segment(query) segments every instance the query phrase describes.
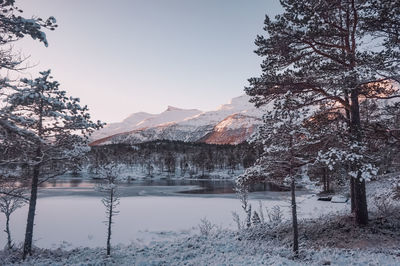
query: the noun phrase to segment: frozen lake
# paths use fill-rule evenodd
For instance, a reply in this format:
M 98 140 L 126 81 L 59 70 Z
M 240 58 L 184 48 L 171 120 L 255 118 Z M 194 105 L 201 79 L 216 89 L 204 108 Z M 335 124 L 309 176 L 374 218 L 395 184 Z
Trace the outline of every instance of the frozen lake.
M 128 244 L 132 242 L 148 243 L 163 238 L 170 238 L 196 230 L 201 219 L 205 217 L 214 224 L 226 228 L 236 228 L 231 215 L 234 210 L 244 218 L 240 202 L 232 192 L 233 182 L 229 181 L 179 180 L 151 180 L 153 181 L 134 182 L 120 186 L 121 197 L 120 204 L 117 209 L 121 212 L 115 217 L 113 226 L 112 239 L 113 244 Z M 102 194 L 94 190 L 94 185 L 100 181 L 74 178 L 47 183 L 40 188 L 34 231 L 34 244 L 39 247 L 54 248 L 62 245 L 68 248 L 82 246 L 94 247 L 99 246 L 104 246 L 106 237 L 105 209 L 101 202 Z M 348 208 L 347 204 L 335 204 L 328 202 L 317 201 L 315 196 L 305 192 L 301 192 L 299 198 L 299 217 L 306 217 L 317 216 L 321 214 Z M 289 218 L 289 193 L 269 191 L 270 187 L 266 187 L 267 191 L 262 191 L 251 193 L 250 198 L 254 210 L 258 210 L 259 200 L 268 208 L 278 204 Z M 13 240 L 18 243 L 23 240 L 27 213 L 27 205 L 13 213 L 11 220 L 11 227 Z M 4 228 L 4 216 L 1 216 L 0 224 L 1 228 L 0 241 L 1 248 L 5 245 L 6 236 L 2 229 Z

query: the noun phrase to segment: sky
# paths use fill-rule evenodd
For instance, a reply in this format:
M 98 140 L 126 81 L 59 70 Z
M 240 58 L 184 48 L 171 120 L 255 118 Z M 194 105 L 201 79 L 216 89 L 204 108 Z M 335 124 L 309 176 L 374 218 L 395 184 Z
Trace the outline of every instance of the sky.
M 143 111 L 151 113 L 161 113 L 169 105 L 181 108 L 194 108 L 206 111 L 215 109 L 221 104 L 227 103 L 232 98 L 243 94 L 248 78 L 259 75 L 261 59 L 253 52 L 256 48 L 254 41 L 258 34 L 263 34 L 263 22 L 266 14 L 272 16 L 280 12 L 281 8 L 278 0 L 121 0 L 114 1 L 104 0 L 17 0 L 16 5 L 22 9 L 25 17 L 38 16 L 44 18 L 54 15 L 59 26 L 56 30 L 46 32 L 49 45 L 46 49 L 42 43 L 26 38 L 15 44 L 16 48 L 29 57 L 28 62 L 32 67 L 24 73 L 34 78 L 39 71 L 51 69 L 54 77 L 70 95 L 81 99 L 82 104 L 88 105 L 93 118 L 108 122 L 119 122 L 132 113 Z

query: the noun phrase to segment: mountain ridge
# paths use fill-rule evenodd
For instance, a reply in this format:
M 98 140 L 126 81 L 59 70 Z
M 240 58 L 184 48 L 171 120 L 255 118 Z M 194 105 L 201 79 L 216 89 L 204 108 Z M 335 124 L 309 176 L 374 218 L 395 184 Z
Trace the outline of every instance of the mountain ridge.
M 216 110 L 203 112 L 196 109 L 183 109 L 169 105 L 166 110 L 159 114 L 151 114 L 144 112 L 134 113 L 119 123 L 113 123 L 94 133 L 92 140 L 91 146 L 115 143 L 128 143 L 132 144 L 156 140 L 177 140 L 189 142 L 203 142 L 211 144 L 238 144 L 248 140 L 262 122 L 262 117 L 264 110 L 257 108 L 249 101 L 250 97 L 246 95 L 241 95 L 230 100 L 229 103 L 220 105 Z M 139 121 L 141 117 L 143 120 Z

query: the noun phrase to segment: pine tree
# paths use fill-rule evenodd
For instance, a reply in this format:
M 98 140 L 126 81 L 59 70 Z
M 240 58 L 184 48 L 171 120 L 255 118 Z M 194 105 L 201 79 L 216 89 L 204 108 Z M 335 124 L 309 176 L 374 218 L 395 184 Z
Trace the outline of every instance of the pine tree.
M 314 113 L 312 118 L 305 125 L 310 133 L 310 137 L 314 143 L 308 148 L 313 162 L 308 167 L 308 172 L 309 176 L 316 176 L 320 177 L 324 192 L 330 192 L 333 190 L 332 183 L 338 183 L 342 182 L 342 179 L 346 178 L 347 173 L 348 163 L 343 161 L 335 161 L 335 164 L 330 164 L 328 165 L 323 161 L 318 160 L 320 155 L 323 154 L 332 148 L 341 149 L 345 149 L 346 145 L 345 140 L 347 136 L 347 129 L 346 118 L 344 114 L 337 110 L 333 110 L 329 107 L 320 106 L 320 109 Z M 337 180 L 333 180 L 334 177 Z M 329 111 L 326 110 L 328 107 Z
M 10 121 L 16 129 L 30 133 L 33 137 L 26 138 L 27 141 L 24 154 L 25 158 L 24 162 L 28 164 L 32 167 L 31 178 L 31 190 L 24 247 L 24 257 L 32 253 L 32 241 L 34 220 L 36 207 L 37 193 L 39 182 L 60 175 L 68 170 L 73 160 L 80 157 L 83 152 L 87 151 L 87 135 L 95 129 L 99 128 L 102 124 L 98 121 L 97 123 L 92 122 L 86 106 L 80 106 L 78 98 L 67 97 L 65 91 L 59 89 L 59 83 L 53 80 L 50 75 L 50 71 L 40 72 L 40 77 L 33 80 L 23 79 L 21 87 L 15 88 L 15 92 L 8 97 L 7 102 L 8 102 L 7 113 Z
M 264 117 L 264 123 L 260 129 L 258 139 L 264 144 L 264 152 L 253 167 L 248 168 L 244 174 L 238 178 L 236 182 L 238 187 L 244 188 L 250 184 L 259 181 L 261 176 L 266 181 L 278 184 L 289 184 L 291 189 L 291 202 L 292 214 L 293 236 L 293 252 L 298 253 L 298 231 L 297 212 L 296 195 L 295 191 L 296 185 L 296 181 L 301 175 L 302 168 L 309 163 L 307 156 L 307 147 L 313 143 L 309 142 L 310 136 L 304 124 L 310 116 L 308 108 L 302 108 L 300 111 L 295 108 L 299 103 L 291 92 L 288 93 L 274 100 L 274 106 L 273 111 L 269 111 Z
M 13 49 L 13 43 L 27 36 L 39 41 L 48 47 L 48 42 L 44 30 L 48 29 L 53 30 L 57 27 L 55 18 L 51 17 L 44 19 L 38 17 L 27 19 L 22 16 L 22 10 L 17 7 L 14 0 L 9 0 L 5 1 L 0 1 L 0 101 L 4 100 L 10 92 L 14 89 L 19 80 L 13 80 L 9 75 L 25 69 L 29 66 L 23 64 L 27 58 L 20 55 L 21 54 Z M 1 105 L 0 110 L 0 137 L 2 140 L 0 143 L 0 149 L 5 152 L 0 153 L 0 165 L 6 167 L 13 167 L 19 164 L 24 158 L 24 147 L 27 137 L 31 138 L 35 136 L 31 132 L 19 129 L 12 124 L 8 118 L 8 113 L 6 108 L 2 108 L 6 105 Z
M 118 165 L 114 162 L 110 162 L 101 165 L 100 169 L 100 174 L 103 178 L 105 182 L 102 184 L 96 187 L 97 190 L 105 194 L 103 198 L 102 197 L 102 202 L 106 209 L 106 213 L 107 219 L 105 222 L 107 226 L 107 239 L 106 244 L 107 256 L 111 256 L 111 239 L 112 231 L 113 217 L 119 213 L 116 209 L 120 202 L 119 197 L 117 181 L 117 178 L 119 170 Z
M 372 0 L 342 0 L 326 1 L 314 0 L 308 1 L 280 0 L 285 12 L 275 17 L 275 21 L 266 16 L 264 29 L 267 33 L 268 37 L 258 36 L 256 40 L 257 49 L 256 53 L 264 58 L 262 65 L 262 76 L 249 79 L 250 85 L 246 90 L 256 105 L 260 106 L 289 91 L 296 95 L 300 101 L 300 105 L 307 105 L 330 104 L 336 107 L 342 107 L 348 118 L 349 137 L 353 146 L 361 147 L 364 139 L 362 132 L 359 102 L 366 98 L 373 98 L 377 99 L 399 97 L 398 93 L 393 85 L 393 81 L 398 77 L 398 61 L 392 59 L 396 49 L 390 48 L 387 41 L 373 38 L 375 33 L 379 32 L 386 25 L 378 24 L 376 29 L 366 27 L 371 15 L 379 12 L 371 7 Z M 355 213 L 357 224 L 363 225 L 368 223 L 368 217 L 365 184 L 361 170 L 362 154 L 357 154 L 357 160 L 352 163 L 350 173 L 356 172 L 353 179 L 354 185 Z M 367 40 L 374 39 L 374 49 Z
M 390 57 L 391 61 L 382 66 L 381 74 L 394 80 L 400 83 L 400 23 L 399 25 L 400 17 L 400 5 L 395 1 L 370 0 L 368 3 L 368 7 L 366 10 L 366 17 L 363 29 L 378 38 L 383 38 L 383 42 L 387 50 L 385 52 L 385 56 Z

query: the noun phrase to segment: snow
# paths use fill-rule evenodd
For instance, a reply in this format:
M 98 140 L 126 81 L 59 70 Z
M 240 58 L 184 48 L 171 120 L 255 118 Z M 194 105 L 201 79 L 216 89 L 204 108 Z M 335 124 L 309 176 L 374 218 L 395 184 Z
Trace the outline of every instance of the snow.
M 331 200 L 331 203 L 346 203 L 348 200 L 349 199 L 343 196 L 337 195 L 339 196 L 333 196 Z
M 146 245 L 135 243 L 128 245 L 119 245 L 112 247 L 111 257 L 106 257 L 104 248 L 83 248 L 66 251 L 62 249 L 48 250 L 35 250 L 36 254 L 25 261 L 20 261 L 17 253 L 7 257 L 5 263 L 10 264 L 14 260 L 19 265 L 306 265 L 399 265 L 399 250 L 388 251 L 383 249 L 369 250 L 353 250 L 333 248 L 321 248 L 317 250 L 302 250 L 298 258 L 294 258 L 289 247 L 279 245 L 276 241 L 254 240 L 248 240 L 232 231 L 218 229 L 210 235 L 190 235 L 183 233 L 173 239 L 156 242 Z M 166 234 L 170 237 L 175 235 Z
M 228 104 L 224 104 L 219 107 L 218 107 L 217 111 L 225 110 L 229 110 L 235 113 L 240 112 L 246 110 L 252 109 L 256 109 L 253 103 L 250 103 L 249 101 L 251 97 L 247 95 L 242 95 L 231 99 L 229 103 Z
M 246 95 L 243 95 L 232 99 L 229 104 L 225 104 L 220 106 L 217 110 L 212 111 L 204 112 L 194 117 L 187 119 L 179 124 L 183 125 L 198 126 L 211 125 L 215 125 L 232 115 L 242 113 L 246 114 L 248 116 L 254 116 L 257 118 L 261 118 L 263 114 L 263 109 L 256 108 L 253 104 L 249 102 L 250 97 Z
M 138 242 L 146 244 L 165 238 L 160 232 L 186 232 L 197 226 L 201 219 L 206 217 L 214 224 L 225 229 L 233 230 L 237 228 L 232 218 L 232 212 L 238 213 L 243 221 L 245 215 L 241 209 L 240 202 L 234 194 L 214 194 L 204 195 L 175 193 L 195 187 L 183 186 L 167 187 L 159 185 L 155 186 L 128 186 L 120 185 L 119 190 L 121 195 L 120 204 L 116 209 L 121 212 L 114 218 L 113 235 L 113 243 L 127 245 L 132 242 Z M 35 245 L 44 248 L 55 248 L 63 242 L 68 242 L 68 249 L 84 246 L 92 248 L 102 246 L 104 242 L 105 228 L 103 222 L 105 218 L 104 208 L 101 202 L 101 193 L 95 191 L 92 185 L 85 183 L 80 186 L 68 188 L 62 186 L 51 188 L 41 189 L 41 195 L 38 200 L 35 231 L 34 236 Z M 306 194 L 298 197 L 299 219 L 314 218 L 331 213 L 347 212 L 349 208 L 348 204 L 336 204 L 318 201 L 316 196 Z M 249 203 L 257 210 L 260 199 L 264 207 L 279 206 L 286 220 L 290 219 L 290 213 L 289 192 L 259 192 L 251 195 Z M 25 227 L 27 206 L 23 206 L 11 218 L 11 229 L 13 236 L 17 243 L 22 241 Z M 4 233 L 0 231 L 0 244 L 4 246 L 5 237 Z M 2 218 L 0 228 L 4 228 Z
M 175 123 L 182 121 L 188 118 L 196 115 L 200 113 L 201 113 L 201 111 L 196 109 L 181 109 L 169 106 L 166 111 L 165 111 L 158 115 L 144 120 L 140 122 L 136 125 L 139 129 L 140 128 L 154 127 L 162 124 L 174 122 Z
M 143 112 L 135 113 L 131 115 L 119 123 L 112 123 L 97 131 L 92 135 L 92 139 L 98 139 L 121 133 L 123 133 L 143 128 L 154 127 L 158 126 L 162 124 L 171 123 L 177 123 L 202 112 L 200 110 L 192 109 L 181 109 L 174 107 L 168 106 L 167 110 L 159 114 L 151 114 Z
M 256 108 L 253 104 L 249 102 L 250 96 L 243 95 L 232 99 L 228 104 L 222 105 L 215 110 L 204 112 L 194 109 L 182 109 L 172 106 L 168 106 L 167 110 L 160 114 L 154 115 L 143 113 L 133 114 L 122 122 L 111 124 L 93 134 L 92 139 L 97 139 L 125 132 L 129 132 L 107 141 L 101 144 L 119 142 L 127 142 L 131 143 L 161 139 L 188 141 L 197 141 L 215 130 L 220 131 L 226 130 L 249 129 L 262 123 L 262 116 L 265 112 L 265 108 L 272 108 L 272 105 L 268 105 L 264 108 Z M 142 117 L 138 114 L 144 114 L 143 120 L 136 119 Z
M 251 128 L 252 126 L 261 125 L 262 123 L 262 119 L 254 117 L 241 114 L 236 114 L 229 116 L 216 125 L 215 128 L 216 131 L 221 131 L 229 129 L 230 129 Z
M 242 215 L 239 200 L 231 198 L 210 198 L 184 197 L 180 200 L 176 197 L 161 197 L 158 203 L 151 197 L 132 197 L 130 203 L 122 202 L 120 215 L 127 214 L 134 216 L 132 220 L 125 220 L 123 227 L 117 215 L 111 256 L 107 257 L 103 247 L 83 247 L 75 248 L 65 241 L 53 246 L 51 250 L 35 248 L 33 256 L 24 261 L 20 260 L 21 256 L 20 252 L 9 252 L 5 250 L 0 253 L 0 261 L 5 265 L 17 264 L 22 265 L 262 265 L 399 265 L 398 230 L 389 228 L 399 223 L 398 212 L 391 218 L 389 227 L 371 215 L 371 223 L 375 228 L 357 228 L 348 216 L 348 203 L 334 203 L 317 201 L 315 196 L 308 194 L 300 194 L 298 198 L 300 231 L 300 252 L 298 257 L 294 257 L 290 246 L 291 240 L 290 204 L 285 200 L 276 201 L 267 197 L 262 193 L 253 193 L 250 203 L 257 208 L 257 199 L 262 197 L 264 203 L 279 204 L 284 212 L 284 221 L 271 227 L 255 226 L 250 229 L 236 230 L 233 225 L 227 226 L 225 222 L 233 223 L 232 217 L 224 216 L 221 210 L 228 211 L 233 209 Z M 86 215 L 93 216 L 89 211 L 94 208 L 76 208 L 86 201 L 78 197 L 75 203 L 67 202 L 60 206 L 61 198 L 49 198 L 46 204 L 57 206 L 57 209 L 46 208 L 38 211 L 37 226 L 44 226 L 51 235 L 63 233 L 66 237 L 74 234 L 86 237 L 92 241 L 99 237 L 104 242 L 105 238 L 97 233 L 88 234 L 96 227 L 104 230 L 100 212 L 94 215 L 98 223 L 93 223 L 90 218 L 82 219 Z M 147 230 L 143 229 L 133 238 L 121 244 L 115 240 L 128 235 L 139 227 L 134 222 L 142 218 L 147 221 L 146 225 L 170 223 L 171 228 Z M 368 184 L 369 196 L 386 193 L 392 184 L 392 180 L 396 175 L 392 175 Z M 204 219 L 204 212 L 214 208 L 221 203 L 222 209 Z M 62 217 L 62 213 L 79 210 L 78 219 Z M 53 220 L 44 225 L 40 217 L 45 209 Z M 78 233 L 67 228 L 76 222 L 85 224 Z M 97 202 L 97 208 L 101 209 L 99 200 L 91 196 L 93 202 Z M 152 216 L 151 212 L 160 213 L 160 217 Z M 209 221 L 209 226 L 204 228 L 204 221 Z M 141 208 L 131 209 L 135 204 Z M 40 242 L 45 238 L 50 236 L 41 236 Z M 185 216 L 178 216 L 179 211 Z M 219 214 L 221 219 L 215 219 Z M 170 219 L 177 219 L 171 223 Z M 180 229 L 174 228 L 178 224 Z M 189 209 L 184 208 L 185 204 Z

